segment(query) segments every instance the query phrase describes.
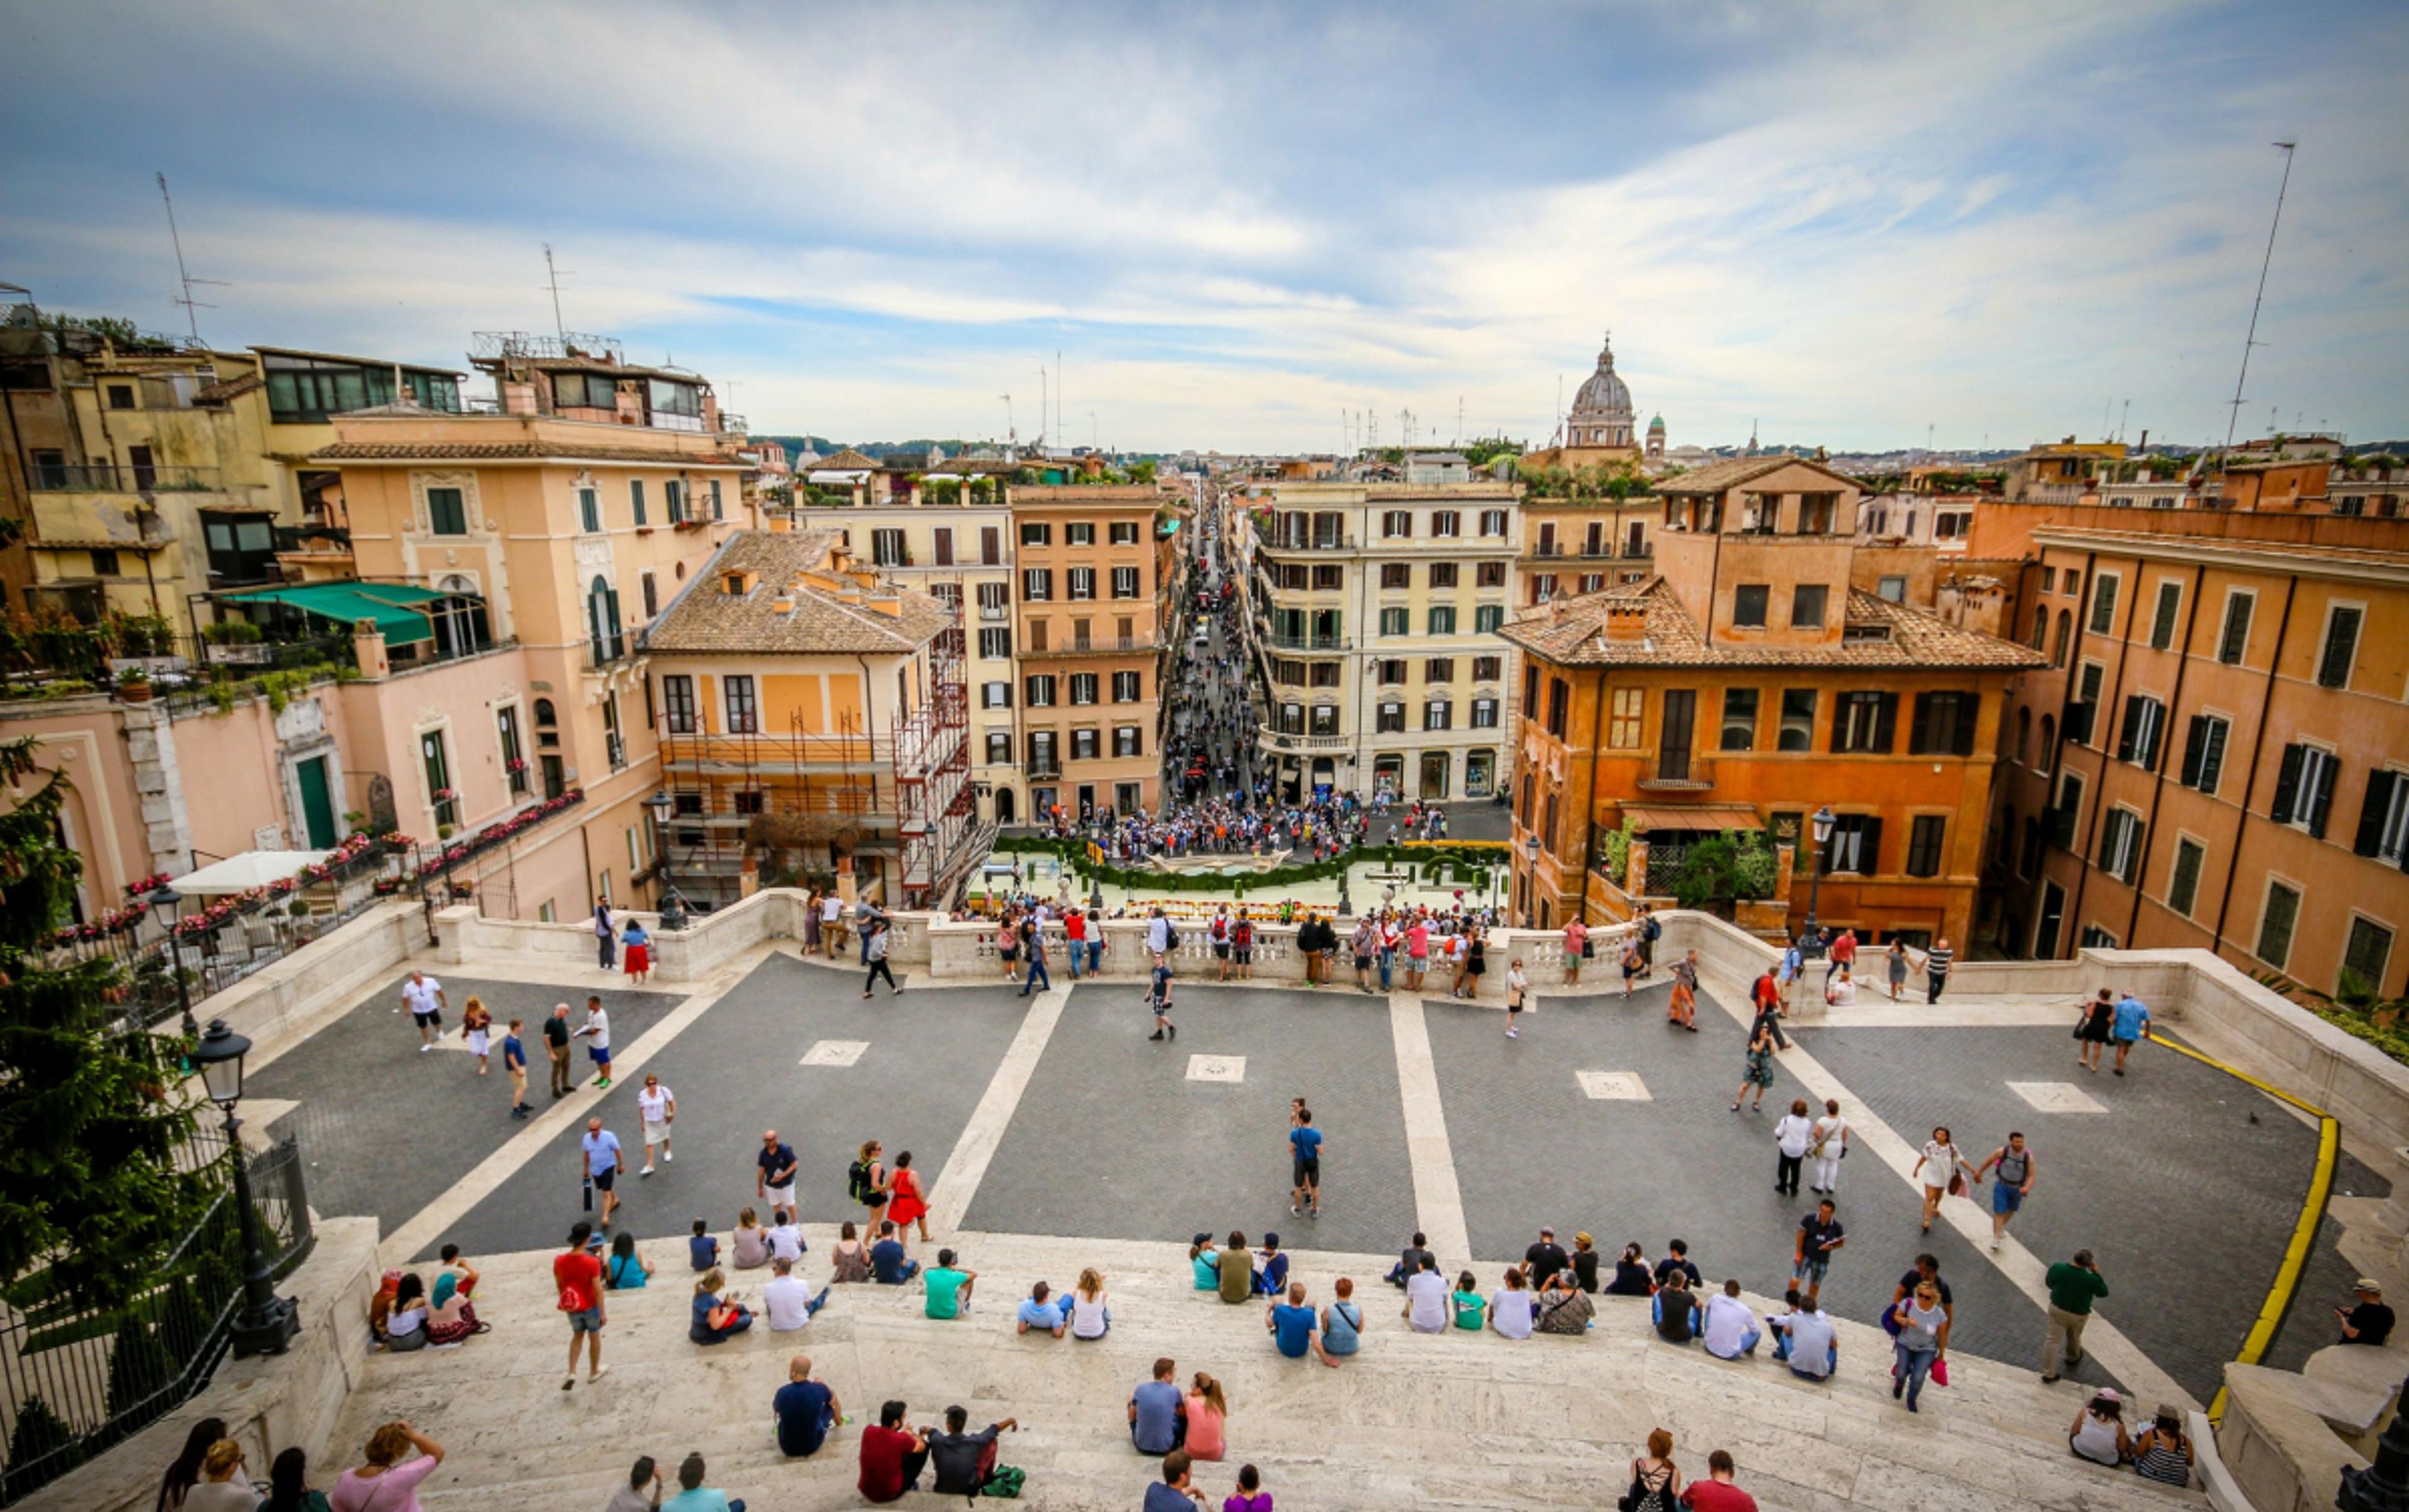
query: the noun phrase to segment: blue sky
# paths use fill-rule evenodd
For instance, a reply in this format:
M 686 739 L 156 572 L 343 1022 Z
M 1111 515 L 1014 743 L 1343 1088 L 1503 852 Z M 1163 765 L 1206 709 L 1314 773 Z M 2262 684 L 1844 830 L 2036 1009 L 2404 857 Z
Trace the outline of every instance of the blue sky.
M 1002 434 L 1007 392 L 1023 436 L 1038 426 L 1039 367 L 1063 353 L 1062 434 L 1138 448 L 1335 449 L 1346 411 L 1376 410 L 1386 441 L 1411 410 L 1425 439 L 1500 430 L 1540 440 L 1608 327 L 1641 411 L 1664 413 L 1676 444 L 1767 439 L 1860 447 L 2015 445 L 2115 423 L 2191 441 L 2221 437 L 2279 171 L 2274 138 L 2301 140 L 2244 413 L 2378 437 L 2409 434 L 2409 7 L 2395 4 L 1907 4 L 1056 5 L 132 5 L 0 0 L 0 274 L 54 307 L 181 326 L 153 170 L 169 174 L 194 273 L 222 279 L 204 336 L 459 364 L 473 329 L 551 329 L 541 247 L 560 256 L 566 324 L 707 371 L 757 428 L 862 439 Z

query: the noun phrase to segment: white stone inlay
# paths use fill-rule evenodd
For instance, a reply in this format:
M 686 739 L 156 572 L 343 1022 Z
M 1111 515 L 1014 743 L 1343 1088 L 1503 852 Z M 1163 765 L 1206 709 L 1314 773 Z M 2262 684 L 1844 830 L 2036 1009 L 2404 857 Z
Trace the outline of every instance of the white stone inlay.
M 1652 1101 L 1652 1096 L 1637 1072 L 1577 1071 L 1576 1076 L 1586 1097 L 1594 1100 Z
M 1193 1055 L 1190 1058 L 1186 1079 L 1210 1082 L 1232 1083 L 1243 1082 L 1247 1058 L 1233 1056 Z
M 855 1065 L 869 1046 L 868 1042 L 836 1041 L 818 1041 L 804 1056 L 799 1064 L 809 1067 L 850 1067 Z
M 2103 1114 L 2107 1108 L 2074 1084 L 2063 1082 L 2008 1082 L 2007 1087 L 2038 1111 L 2061 1114 Z

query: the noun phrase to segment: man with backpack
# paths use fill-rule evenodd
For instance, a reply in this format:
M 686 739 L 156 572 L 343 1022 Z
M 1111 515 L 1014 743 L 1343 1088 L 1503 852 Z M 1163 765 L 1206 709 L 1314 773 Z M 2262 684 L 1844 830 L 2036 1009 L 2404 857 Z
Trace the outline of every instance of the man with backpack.
M 1218 963 L 1219 979 L 1225 982 L 1229 979 L 1231 968 L 1231 921 L 1228 904 L 1220 904 L 1208 928 L 1208 936 L 1212 952 Z
M 1641 919 L 1639 934 L 1640 945 L 1640 974 L 1644 976 L 1652 974 L 1653 949 L 1662 933 L 1661 924 L 1654 917 L 1649 906 L 1643 903 L 1640 907 Z

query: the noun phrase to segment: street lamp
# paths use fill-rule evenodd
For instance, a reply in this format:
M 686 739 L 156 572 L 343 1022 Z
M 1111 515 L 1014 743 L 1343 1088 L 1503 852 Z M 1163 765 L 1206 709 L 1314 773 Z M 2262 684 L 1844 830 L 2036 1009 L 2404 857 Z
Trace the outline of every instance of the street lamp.
M 658 912 L 659 927 L 665 930 L 683 930 L 686 926 L 685 908 L 671 879 L 672 844 L 669 823 L 675 803 L 668 792 L 661 790 L 645 801 L 654 815 L 657 829 L 657 861 L 663 896 Z
M 1522 904 L 1523 928 L 1533 928 L 1536 917 L 1536 868 L 1542 852 L 1542 842 L 1536 833 L 1526 838 L 1524 844 L 1528 863 Z
M 239 1138 L 240 1121 L 234 1112 L 242 1093 L 245 1057 L 252 1043 L 215 1019 L 192 1051 L 191 1060 L 202 1077 L 208 1095 L 225 1114 L 224 1130 L 234 1169 L 234 1199 L 238 1208 L 243 1263 L 243 1301 L 230 1333 L 236 1357 L 281 1354 L 298 1331 L 297 1309 L 293 1299 L 276 1297 L 263 1246 L 250 1182 L 249 1162 Z
M 1817 905 L 1826 850 L 1836 825 L 1836 815 L 1826 803 L 1810 817 L 1813 850 L 1810 858 L 1810 893 L 1802 943 L 1802 959 L 1820 959 L 1823 952 L 1818 943 Z
M 147 900 L 154 919 L 165 929 L 171 958 L 171 966 L 181 1013 L 180 1032 L 188 1042 L 197 1037 L 199 1030 L 193 1014 L 180 958 L 180 915 L 182 897 L 168 885 L 164 884 L 150 895 Z
M 2345 1467 L 2341 1473 L 2341 1484 L 2335 1505 L 2344 1512 L 2402 1512 L 2409 1507 L 2409 1418 L 2396 1416 L 2379 1439 L 2373 1465 L 2363 1467 Z

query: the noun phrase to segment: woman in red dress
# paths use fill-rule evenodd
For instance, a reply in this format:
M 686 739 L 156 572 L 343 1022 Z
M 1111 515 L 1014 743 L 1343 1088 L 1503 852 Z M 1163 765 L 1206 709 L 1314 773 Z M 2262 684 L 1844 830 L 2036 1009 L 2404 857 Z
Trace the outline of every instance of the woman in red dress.
M 906 1233 L 916 1226 L 919 1240 L 924 1243 L 930 1241 L 925 1220 L 928 1209 L 918 1176 L 913 1167 L 911 1151 L 898 1153 L 888 1188 L 889 1197 L 886 1216 L 896 1224 L 899 1235 Z

